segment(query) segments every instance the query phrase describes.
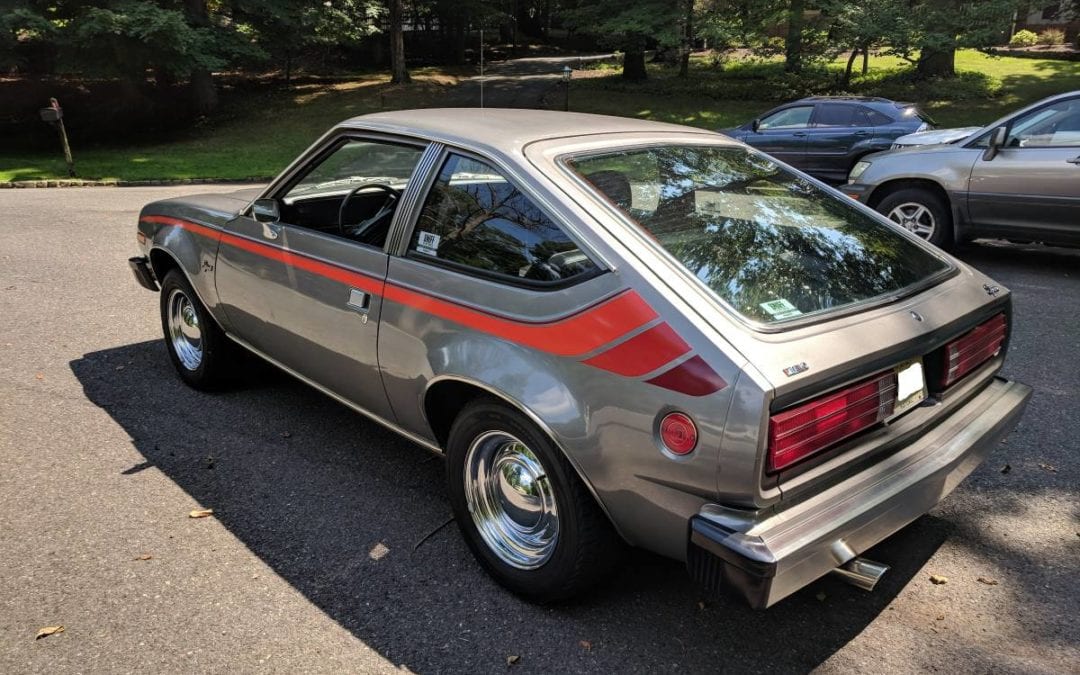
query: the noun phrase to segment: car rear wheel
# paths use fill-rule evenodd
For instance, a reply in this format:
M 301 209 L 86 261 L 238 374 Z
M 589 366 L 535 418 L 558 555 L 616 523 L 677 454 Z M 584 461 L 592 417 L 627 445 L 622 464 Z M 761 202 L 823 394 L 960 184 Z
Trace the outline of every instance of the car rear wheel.
M 466 541 L 478 561 L 500 584 L 517 594 L 539 603 L 568 599 L 592 587 L 612 565 L 623 544 L 573 468 L 549 438 L 518 412 L 496 401 L 481 400 L 468 405 L 455 420 L 447 444 L 447 472 L 449 492 L 453 512 Z
M 236 356 L 236 349 L 199 300 L 185 276 L 178 270 L 174 269 L 167 273 L 162 281 L 160 295 L 161 322 L 170 359 L 182 380 L 195 389 L 210 390 L 219 388 L 231 379 Z
M 923 188 L 904 188 L 891 193 L 884 197 L 877 206 L 877 210 L 894 222 L 924 239 L 943 249 L 949 249 L 953 244 L 951 216 L 948 207 L 938 195 Z

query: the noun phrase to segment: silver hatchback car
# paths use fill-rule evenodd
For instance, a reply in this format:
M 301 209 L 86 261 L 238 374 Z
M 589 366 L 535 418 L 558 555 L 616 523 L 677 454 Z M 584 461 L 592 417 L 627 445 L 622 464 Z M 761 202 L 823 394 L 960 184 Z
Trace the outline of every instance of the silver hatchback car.
M 1080 247 L 1080 90 L 1050 97 L 997 121 L 954 144 L 912 146 L 869 155 L 855 165 L 841 191 L 888 216 L 892 220 L 946 250 L 955 243 L 979 237 L 991 237 Z
M 970 473 L 1020 418 L 1031 389 L 999 377 L 1012 320 L 1009 291 L 876 214 L 752 149 L 714 133 L 666 124 L 577 114 L 469 109 L 383 113 L 351 119 L 327 133 L 265 189 L 149 203 L 138 218 L 139 256 L 129 261 L 141 285 L 160 292 L 162 328 L 180 378 L 196 388 L 218 388 L 236 373 L 239 350 L 254 353 L 353 409 L 446 457 L 448 491 L 457 523 L 480 563 L 504 586 L 539 602 L 566 598 L 590 588 L 616 560 L 624 541 L 686 562 L 691 575 L 709 588 L 732 588 L 754 606 L 767 607 L 832 570 L 868 587 L 885 569 L 858 556 L 932 507 Z

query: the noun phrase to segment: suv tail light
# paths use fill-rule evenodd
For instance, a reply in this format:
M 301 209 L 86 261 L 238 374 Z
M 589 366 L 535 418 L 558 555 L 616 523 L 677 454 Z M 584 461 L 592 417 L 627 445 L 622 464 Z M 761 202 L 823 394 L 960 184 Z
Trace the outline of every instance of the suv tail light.
M 768 471 L 776 472 L 825 449 L 884 420 L 891 415 L 896 404 L 896 373 L 889 371 L 796 407 L 771 416 L 769 426 Z
M 1006 336 L 1006 320 L 1004 314 L 999 314 L 944 346 L 941 381 L 943 388 L 951 385 L 1000 352 Z

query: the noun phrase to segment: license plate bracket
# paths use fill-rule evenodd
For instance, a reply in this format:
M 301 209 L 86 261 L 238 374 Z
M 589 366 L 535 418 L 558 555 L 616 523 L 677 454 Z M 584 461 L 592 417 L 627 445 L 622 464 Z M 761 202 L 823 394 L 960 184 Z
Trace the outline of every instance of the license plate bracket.
M 921 357 L 904 362 L 894 368 L 897 382 L 897 398 L 893 413 L 893 417 L 900 415 L 923 402 L 928 396 L 928 391 L 922 359 Z

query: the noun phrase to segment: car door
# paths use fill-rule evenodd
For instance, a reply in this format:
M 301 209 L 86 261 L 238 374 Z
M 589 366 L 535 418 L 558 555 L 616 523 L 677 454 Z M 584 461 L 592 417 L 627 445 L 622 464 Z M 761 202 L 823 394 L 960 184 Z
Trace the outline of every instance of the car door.
M 281 219 L 271 223 L 257 222 L 248 212 L 236 218 L 226 227 L 216 265 L 216 286 L 230 324 L 237 337 L 272 360 L 338 396 L 384 419 L 394 419 L 382 382 L 377 355 L 379 323 L 388 258 L 385 248 L 392 225 L 402 214 L 397 205 L 406 203 L 427 144 L 394 138 L 343 136 L 330 140 L 312 160 L 274 187 L 268 196 L 277 202 Z
M 859 143 L 872 139 L 874 132 L 866 115 L 858 106 L 840 103 L 818 103 L 816 107 L 807 133 L 805 170 L 812 174 L 834 180 L 845 180 L 853 162 L 852 150 Z
M 968 206 L 971 220 L 979 229 L 987 232 L 1059 243 L 1080 243 L 1080 96 L 1054 101 L 1009 121 L 1005 145 L 992 159 L 981 158 L 974 163 L 969 181 Z M 979 139 L 985 147 L 985 139 Z
M 744 142 L 782 161 L 798 168 L 803 168 L 805 164 L 806 137 L 814 106 L 810 104 L 792 106 L 771 112 L 760 119 L 757 131 L 752 131 L 743 138 Z

